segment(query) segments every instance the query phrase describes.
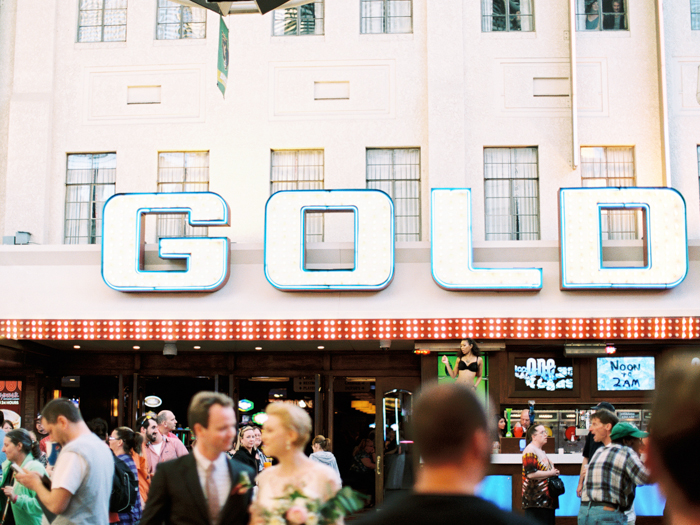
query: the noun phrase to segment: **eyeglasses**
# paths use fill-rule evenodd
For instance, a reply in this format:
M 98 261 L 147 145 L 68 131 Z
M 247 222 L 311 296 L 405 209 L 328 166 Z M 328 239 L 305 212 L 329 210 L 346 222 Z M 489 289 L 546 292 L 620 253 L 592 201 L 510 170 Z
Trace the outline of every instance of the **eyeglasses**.
M 122 439 L 117 437 L 111 436 L 109 436 L 108 440 L 111 441 L 121 440 Z

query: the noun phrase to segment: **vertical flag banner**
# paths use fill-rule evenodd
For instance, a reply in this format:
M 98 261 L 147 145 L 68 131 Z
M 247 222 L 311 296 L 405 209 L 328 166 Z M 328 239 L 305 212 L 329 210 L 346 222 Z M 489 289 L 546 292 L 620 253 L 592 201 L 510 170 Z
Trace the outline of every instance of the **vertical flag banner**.
M 224 97 L 227 83 L 229 60 L 229 32 L 222 16 L 220 18 L 220 36 L 218 54 L 217 79 L 217 84 Z

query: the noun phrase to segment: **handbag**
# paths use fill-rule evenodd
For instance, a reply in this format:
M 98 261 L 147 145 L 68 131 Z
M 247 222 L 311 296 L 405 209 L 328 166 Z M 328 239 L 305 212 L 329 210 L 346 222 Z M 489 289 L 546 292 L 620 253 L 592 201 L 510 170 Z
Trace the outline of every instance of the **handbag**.
M 551 497 L 558 497 L 564 494 L 566 489 L 564 484 L 562 480 L 561 480 L 559 476 L 553 476 L 548 478 L 549 480 L 549 492 Z

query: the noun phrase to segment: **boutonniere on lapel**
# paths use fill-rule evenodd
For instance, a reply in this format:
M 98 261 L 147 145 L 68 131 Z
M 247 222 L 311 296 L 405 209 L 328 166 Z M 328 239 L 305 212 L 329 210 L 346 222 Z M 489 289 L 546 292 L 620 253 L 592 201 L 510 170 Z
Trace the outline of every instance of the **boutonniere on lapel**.
M 231 495 L 239 495 L 247 493 L 252 487 L 252 483 L 247 473 L 243 472 L 239 475 L 238 483 L 232 488 Z

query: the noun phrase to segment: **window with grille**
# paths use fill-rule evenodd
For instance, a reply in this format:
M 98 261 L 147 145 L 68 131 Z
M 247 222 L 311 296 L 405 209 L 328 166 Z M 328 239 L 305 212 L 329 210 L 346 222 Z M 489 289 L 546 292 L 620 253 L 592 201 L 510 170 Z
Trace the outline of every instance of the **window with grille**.
M 273 36 L 279 36 L 310 35 L 324 35 L 324 2 L 321 0 L 304 5 L 285 9 L 273 10 Z
M 625 0 L 576 0 L 576 25 L 577 31 L 623 30 L 628 30 L 628 24 L 626 4 Z
M 79 9 L 78 33 L 77 42 L 126 42 L 127 0 L 80 0 Z
M 409 149 L 366 149 L 366 176 L 368 189 L 379 189 L 388 194 L 393 200 L 395 216 L 395 241 L 420 241 L 421 235 L 421 198 L 420 163 L 420 149 L 416 148 Z
M 583 187 L 630 187 L 635 185 L 634 156 L 632 147 L 581 147 L 581 174 Z M 603 240 L 633 240 L 639 238 L 638 222 L 640 218 L 641 210 L 601 210 L 601 230 Z
M 191 7 L 178 4 L 169 0 L 158 0 L 156 38 L 158 40 L 197 39 L 202 39 L 206 38 L 206 15 L 207 11 L 203 8 Z
M 532 0 L 481 0 L 482 8 L 482 32 L 503 31 L 534 31 L 534 19 L 532 5 Z
M 270 179 L 271 183 L 270 194 L 283 190 L 316 190 L 324 188 L 324 150 L 272 150 L 271 155 L 271 174 Z M 305 243 L 324 241 L 324 213 L 307 213 L 305 220 Z
M 690 0 L 691 18 L 691 30 L 700 30 L 700 0 Z
M 96 244 L 100 242 L 102 230 L 102 216 L 104 204 L 108 198 L 115 194 L 116 168 L 116 153 L 92 153 L 88 154 L 71 154 L 67 156 L 66 195 L 64 244 Z
M 538 154 L 537 147 L 521 147 L 519 148 L 484 148 L 485 206 L 485 240 L 540 240 L 539 203 Z
M 361 33 L 412 33 L 412 0 L 361 0 Z
M 158 192 L 164 193 L 187 192 L 205 192 L 209 190 L 209 152 L 160 152 L 158 164 Z M 186 215 L 178 214 L 157 214 L 157 238 L 190 237 L 206 237 L 208 233 L 208 227 L 193 227 L 189 225 Z

